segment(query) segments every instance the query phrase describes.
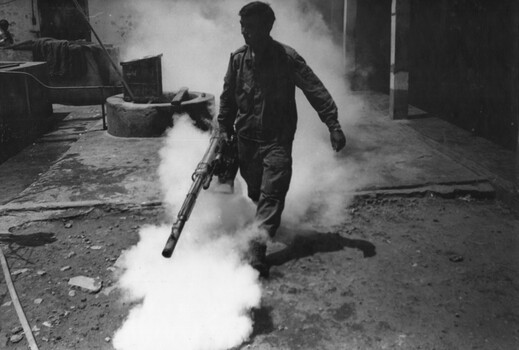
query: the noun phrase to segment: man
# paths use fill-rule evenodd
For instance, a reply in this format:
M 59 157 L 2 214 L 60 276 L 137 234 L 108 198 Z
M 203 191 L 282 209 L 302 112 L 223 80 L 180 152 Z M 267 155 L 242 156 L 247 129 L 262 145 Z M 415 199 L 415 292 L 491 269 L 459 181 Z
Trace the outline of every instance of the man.
M 14 41 L 13 40 L 12 36 L 8 29 L 9 27 L 9 23 L 7 20 L 3 19 L 1 20 L 0 21 L 0 47 L 6 47 L 12 45 Z
M 292 172 L 292 144 L 296 128 L 297 116 L 295 98 L 295 86 L 299 87 L 330 132 L 331 143 L 334 150 L 339 151 L 345 146 L 346 140 L 339 123 L 337 108 L 332 98 L 322 83 L 298 53 L 293 49 L 272 39 L 269 35 L 276 17 L 272 9 L 267 3 L 256 1 L 244 6 L 239 13 L 241 20 L 241 31 L 246 44 L 232 54 L 225 77 L 218 119 L 220 132 L 225 139 L 236 132 L 237 137 L 240 172 L 247 185 L 249 197 L 257 204 L 256 219 L 259 228 L 265 231 L 272 238 L 279 226 Z M 249 260 L 252 266 L 259 271 L 261 277 L 268 277 L 269 268 L 265 260 L 266 246 L 265 241 L 255 240 L 251 243 Z

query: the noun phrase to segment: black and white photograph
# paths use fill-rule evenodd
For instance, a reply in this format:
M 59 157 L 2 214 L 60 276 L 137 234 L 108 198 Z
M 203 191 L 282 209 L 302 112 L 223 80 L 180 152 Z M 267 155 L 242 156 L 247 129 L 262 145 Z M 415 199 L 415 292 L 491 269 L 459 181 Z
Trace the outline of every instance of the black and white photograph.
M 519 350 L 519 0 L 0 0 L 0 349 L 15 350 Z

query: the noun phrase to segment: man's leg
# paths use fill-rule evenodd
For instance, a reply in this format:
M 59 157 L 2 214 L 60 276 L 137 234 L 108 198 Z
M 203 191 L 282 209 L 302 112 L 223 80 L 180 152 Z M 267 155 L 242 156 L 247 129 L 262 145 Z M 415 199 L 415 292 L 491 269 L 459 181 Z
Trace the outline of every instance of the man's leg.
M 261 192 L 257 206 L 256 219 L 260 229 L 265 230 L 268 235 L 272 238 L 280 225 L 281 217 L 284 207 L 285 199 L 290 183 L 292 171 L 291 144 L 286 145 L 272 144 L 262 146 L 263 164 L 263 174 L 261 186 Z M 266 260 L 266 244 L 264 240 L 251 241 L 251 264 L 255 269 L 259 271 L 261 277 L 269 277 L 269 266 Z
M 238 152 L 240 173 L 247 185 L 248 197 L 252 199 L 254 202 L 258 202 L 260 196 L 263 171 L 263 160 L 261 156 L 259 144 L 255 142 L 238 138 Z
M 263 164 L 263 174 L 261 186 L 261 192 L 258 203 L 256 217 L 260 228 L 264 229 L 270 237 L 273 237 L 280 225 L 282 212 L 284 211 L 285 198 L 289 188 L 292 172 L 292 159 L 291 155 L 292 147 L 291 143 L 285 144 L 279 144 L 275 143 L 262 146 Z
M 245 140 L 238 138 L 238 148 L 240 173 L 247 185 L 248 197 L 257 204 L 260 198 L 263 172 L 263 159 L 260 153 L 260 145 L 256 142 Z M 259 239 L 253 239 L 249 244 L 249 248 L 247 254 L 247 258 L 251 266 L 258 271 L 261 277 L 268 277 L 269 268 L 265 261 L 266 247 L 265 242 L 258 238 Z
M 285 197 L 289 187 L 292 171 L 291 144 L 261 144 L 245 140 L 239 140 L 238 146 L 240 165 L 240 172 L 247 184 L 248 190 L 248 195 L 257 205 L 256 220 L 260 229 L 264 230 L 272 238 L 280 224 L 281 216 L 284 206 Z M 259 271 L 261 277 L 268 277 L 269 269 L 266 259 L 266 245 L 263 239 L 259 238 L 250 242 L 249 255 L 249 260 L 252 267 Z

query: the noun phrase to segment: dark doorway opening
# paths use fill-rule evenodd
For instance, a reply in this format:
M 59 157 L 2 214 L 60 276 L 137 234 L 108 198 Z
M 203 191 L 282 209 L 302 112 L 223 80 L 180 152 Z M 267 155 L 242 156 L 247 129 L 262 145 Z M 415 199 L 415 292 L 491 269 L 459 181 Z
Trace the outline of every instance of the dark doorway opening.
M 42 37 L 49 37 L 62 40 L 82 40 L 91 41 L 91 36 L 90 29 L 82 15 L 75 6 L 73 1 L 69 0 L 38 0 L 38 6 L 40 18 L 40 29 Z M 77 0 L 84 13 L 88 16 L 88 4 L 87 0 Z

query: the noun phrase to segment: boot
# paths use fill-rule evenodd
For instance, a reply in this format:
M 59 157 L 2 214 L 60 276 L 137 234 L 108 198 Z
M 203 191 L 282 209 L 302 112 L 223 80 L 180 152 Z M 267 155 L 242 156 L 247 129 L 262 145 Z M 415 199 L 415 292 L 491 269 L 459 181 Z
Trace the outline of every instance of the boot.
M 258 241 L 254 240 L 250 242 L 249 249 L 249 254 L 248 259 L 251 266 L 259 272 L 260 278 L 269 278 L 269 266 L 266 260 L 266 244 Z

